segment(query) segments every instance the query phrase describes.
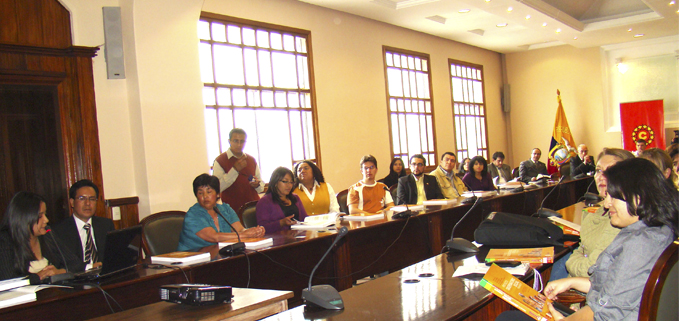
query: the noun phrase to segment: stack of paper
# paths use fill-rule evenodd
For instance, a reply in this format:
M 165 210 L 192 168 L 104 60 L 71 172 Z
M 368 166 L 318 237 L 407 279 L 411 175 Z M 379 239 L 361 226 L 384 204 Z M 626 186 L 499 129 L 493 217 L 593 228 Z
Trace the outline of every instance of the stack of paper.
M 321 230 L 325 229 L 330 226 L 335 226 L 339 217 L 339 213 L 330 213 L 328 214 L 324 214 L 309 216 L 306 217 L 304 221 L 297 224 L 291 226 L 291 229 L 298 230 Z
M 246 249 L 253 250 L 268 247 L 273 245 L 273 238 L 242 238 L 241 240 L 245 245 Z M 219 248 L 236 243 L 237 241 L 231 242 L 219 242 Z
M 404 211 L 408 210 L 415 211 L 419 211 L 424 210 L 425 205 L 423 204 L 419 205 L 407 205 L 407 207 L 404 205 L 394 206 L 389 209 L 395 213 Z
M 180 252 L 173 252 L 165 254 L 153 256 L 151 258 L 152 264 L 182 264 L 180 265 L 201 263 L 210 261 L 211 257 L 209 252 L 204 253 L 196 252 Z
M 457 203 L 457 200 L 455 199 L 434 199 L 430 200 L 425 200 L 422 204 L 426 206 L 431 205 L 452 205 Z
M 528 263 L 553 263 L 554 255 L 554 247 L 547 247 L 543 248 L 531 248 L 509 249 L 491 249 L 485 259 L 486 262 L 503 261 L 518 261 Z
M 467 198 L 474 197 L 472 196 L 481 197 L 488 197 L 497 195 L 497 192 L 495 191 L 467 191 L 469 192 L 465 192 L 460 196 Z
M 28 277 L 20 277 L 18 278 L 14 278 L 1 281 L 0 282 L 0 291 L 4 291 L 6 290 L 15 288 L 25 286 L 30 284 Z
M 479 264 L 463 265 L 458 267 L 454 272 L 453 277 L 459 277 L 467 275 L 483 275 L 487 273 L 490 267 L 484 263 L 477 263 Z M 515 267 L 508 267 L 502 268 L 506 271 L 513 275 L 522 276 L 530 269 L 530 265 L 527 263 L 523 263 Z
M 370 221 L 384 219 L 385 217 L 384 213 L 381 213 L 377 214 L 357 214 L 347 215 L 342 217 L 342 220 L 347 221 Z
M 30 291 L 22 290 L 22 288 L 16 288 L 14 289 L 0 292 L 0 308 L 4 308 L 37 300 L 37 297 L 35 291 Z

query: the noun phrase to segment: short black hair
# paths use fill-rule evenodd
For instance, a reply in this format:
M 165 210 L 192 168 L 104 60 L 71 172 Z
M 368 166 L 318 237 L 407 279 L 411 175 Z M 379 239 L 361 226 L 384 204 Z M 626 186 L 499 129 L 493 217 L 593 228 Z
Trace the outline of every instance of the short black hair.
M 369 155 L 365 155 L 361 158 L 360 165 L 362 167 L 364 163 L 368 162 L 372 162 L 375 166 L 376 169 L 378 167 L 376 158 L 372 155 L 368 154 Z
M 454 157 L 457 162 L 457 158 L 455 154 L 451 152 L 444 152 L 441 158 L 442 161 L 443 159 L 446 155 L 448 155 Z
M 296 174 L 298 173 L 299 166 L 304 163 L 308 165 L 312 169 L 312 173 L 314 178 L 316 182 L 320 183 L 324 183 L 325 182 L 324 177 L 319 167 L 310 160 L 304 160 L 297 163 L 294 168 L 294 173 L 292 173 L 296 175 L 293 175 L 296 182 L 298 184 L 300 183 L 298 178 Z
M 493 153 L 492 158 L 494 160 L 496 160 L 498 158 L 505 159 L 505 154 L 501 151 L 497 151 Z
M 241 134 L 245 136 L 245 138 L 247 138 L 247 134 L 243 129 L 239 128 L 233 128 L 229 133 L 229 140 L 231 140 L 233 134 Z
M 99 198 L 99 191 L 98 187 L 90 180 L 88 179 L 84 179 L 75 183 L 70 187 L 69 192 L 69 198 L 71 199 L 75 199 L 77 192 L 80 188 L 87 187 L 92 187 L 95 191 L 96 197 Z
M 193 188 L 194 196 L 198 197 L 197 196 L 198 189 L 201 187 L 209 187 L 216 191 L 219 196 L 220 190 L 220 183 L 218 177 L 214 176 L 204 173 L 199 175 L 194 179 L 193 184 Z
M 422 159 L 425 166 L 426 166 L 427 162 L 426 163 L 426 158 L 421 154 L 416 154 L 412 156 L 411 156 L 409 160 L 412 163 L 413 158 L 418 158 Z
M 638 139 L 637 138 L 636 143 L 642 143 L 647 144 L 647 141 L 643 139 Z
M 471 159 L 468 167 L 470 173 L 474 173 L 474 172 L 473 168 L 476 163 L 479 163 L 483 165 L 483 170 L 482 168 L 481 174 L 484 178 L 487 174 L 487 162 L 483 156 L 476 156 Z

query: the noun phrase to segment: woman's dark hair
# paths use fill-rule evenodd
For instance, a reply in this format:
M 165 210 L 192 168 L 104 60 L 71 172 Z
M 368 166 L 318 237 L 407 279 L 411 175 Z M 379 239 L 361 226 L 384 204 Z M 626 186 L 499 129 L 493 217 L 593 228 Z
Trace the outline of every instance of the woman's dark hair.
M 656 226 L 667 225 L 677 236 L 679 217 L 679 192 L 668 181 L 658 167 L 648 160 L 641 158 L 633 158 L 616 163 L 603 172 L 608 181 L 607 186 L 607 191 L 611 197 L 625 201 L 630 215 L 637 216 L 648 226 Z
M 198 197 L 197 196 L 198 188 L 208 186 L 215 190 L 219 197 L 220 191 L 220 184 L 219 179 L 215 176 L 203 173 L 196 177 L 193 182 L 193 188 L 194 196 Z
M 385 180 L 390 177 L 392 177 L 397 180 L 401 177 L 406 176 L 406 168 L 405 164 L 401 158 L 393 158 L 390 164 L 389 169 L 390 171 Z M 400 161 L 402 164 L 402 169 L 400 173 L 395 172 L 393 169 L 394 166 L 397 161 Z
M 469 172 L 475 175 L 473 168 L 476 163 L 479 163 L 483 165 L 483 168 L 481 172 L 482 177 L 484 177 L 488 174 L 487 169 L 487 162 L 484 157 L 480 156 L 474 156 L 470 161 L 468 168 L 469 168 Z
M 304 160 L 297 163 L 294 168 L 294 173 L 298 173 L 299 166 L 304 163 L 311 167 L 312 173 L 315 180 L 317 182 L 320 184 L 325 182 L 324 177 L 321 171 L 312 161 L 308 160 Z M 295 187 L 296 189 L 300 182 L 297 175 L 293 175 L 296 184 Z
M 43 197 L 35 193 L 22 191 L 15 194 L 11 200 L 4 215 L 1 229 L 9 231 L 11 242 L 12 252 L 15 258 L 14 269 L 24 275 L 28 274 L 28 270 L 29 262 L 36 259 L 34 254 L 30 246 L 30 240 L 33 235 L 33 227 L 39 220 L 40 205 L 45 202 Z
M 467 172 L 464 168 L 464 165 L 467 160 L 469 160 L 469 158 L 465 158 L 460 162 L 459 169 L 459 173 L 464 174 Z M 469 166 L 470 170 L 468 171 L 471 171 L 471 160 Z
M 278 204 L 283 204 L 283 201 L 281 199 L 281 195 L 278 190 L 277 184 L 284 179 L 286 175 L 290 175 L 290 177 L 295 181 L 295 176 L 290 169 L 283 167 L 279 167 L 274 170 L 270 179 L 268 189 L 266 193 L 271 194 L 273 201 Z M 285 197 L 289 200 L 294 203 L 293 195 L 292 191 Z

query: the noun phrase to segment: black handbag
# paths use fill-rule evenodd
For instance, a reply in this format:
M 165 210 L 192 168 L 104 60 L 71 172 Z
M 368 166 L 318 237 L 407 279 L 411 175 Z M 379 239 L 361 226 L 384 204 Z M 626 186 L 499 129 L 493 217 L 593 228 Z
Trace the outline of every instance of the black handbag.
M 474 233 L 475 242 L 488 246 L 517 247 L 555 246 L 563 246 L 563 242 L 559 242 L 564 236 L 562 229 L 547 219 L 522 215 L 499 212 L 493 212 L 481 223 Z

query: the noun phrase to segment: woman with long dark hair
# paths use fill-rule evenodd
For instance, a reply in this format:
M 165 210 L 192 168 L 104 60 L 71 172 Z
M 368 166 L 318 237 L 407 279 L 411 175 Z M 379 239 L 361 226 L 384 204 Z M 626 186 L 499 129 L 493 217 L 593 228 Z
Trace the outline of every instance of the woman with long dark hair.
M 58 274 L 67 272 L 67 268 L 71 271 L 83 271 L 85 265 L 65 248 L 60 250 L 67 262 L 65 263 L 53 238 L 43 236 L 50 231 L 46 228 L 49 221 L 46 215 L 46 207 L 45 200 L 39 195 L 29 192 L 18 192 L 13 196 L 6 210 L 0 230 L 0 280 L 35 274 L 41 279 Z
M 388 187 L 390 187 L 397 184 L 400 177 L 406 176 L 406 169 L 403 162 L 401 158 L 393 158 L 390 164 L 390 171 L 388 175 L 382 179 L 377 181 L 384 184 Z
M 330 213 L 337 213 L 340 211 L 338 202 L 334 190 L 330 184 L 326 183 L 323 175 L 320 169 L 311 160 L 305 160 L 295 164 L 295 172 L 297 175 L 295 185 L 293 191 L 301 200 L 308 215 L 316 215 Z
M 487 162 L 484 157 L 480 156 L 476 156 L 471 159 L 468 167 L 469 171 L 465 174 L 462 180 L 471 190 L 490 191 L 496 190 L 495 189 L 491 176 L 488 172 L 487 167 Z
M 298 221 L 303 221 L 307 215 L 304 207 L 299 197 L 292 192 L 295 182 L 294 175 L 290 169 L 283 167 L 278 167 L 273 171 L 266 194 L 257 202 L 256 209 L 257 222 L 266 229 L 267 233 L 283 230 L 287 230 Z

